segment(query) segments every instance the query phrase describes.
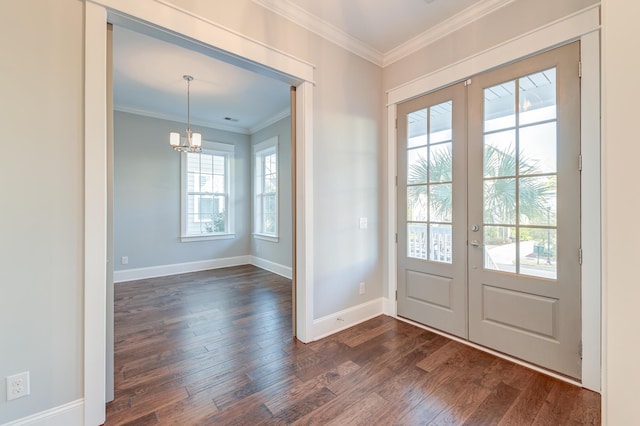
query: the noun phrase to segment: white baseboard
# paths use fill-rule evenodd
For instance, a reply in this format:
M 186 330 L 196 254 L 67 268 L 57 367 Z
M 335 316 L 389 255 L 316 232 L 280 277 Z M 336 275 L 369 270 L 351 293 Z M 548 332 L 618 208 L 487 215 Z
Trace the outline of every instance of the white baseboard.
M 252 264 L 252 255 L 241 256 L 209 260 L 157 266 L 124 270 L 114 271 L 114 283 L 173 275 L 177 274 L 201 271 L 241 265 Z
M 3 426 L 82 426 L 84 423 L 84 399 L 79 399 L 69 403 L 26 417 L 1 425 Z
M 383 298 L 379 298 L 368 302 L 364 303 L 330 315 L 317 319 L 313 321 L 313 340 L 317 340 L 358 324 L 380 315 L 383 314 Z
M 289 279 L 292 279 L 292 267 L 285 266 L 265 259 L 254 256 L 251 256 L 251 264 L 258 267 L 282 276 Z

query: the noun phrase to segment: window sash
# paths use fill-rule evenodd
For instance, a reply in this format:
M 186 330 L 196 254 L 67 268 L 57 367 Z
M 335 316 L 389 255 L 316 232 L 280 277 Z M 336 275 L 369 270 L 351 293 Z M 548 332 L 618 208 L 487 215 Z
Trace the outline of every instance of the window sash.
M 277 138 L 272 138 L 254 147 L 255 174 L 254 189 L 255 206 L 254 207 L 254 234 L 278 237 L 278 161 Z
M 232 234 L 231 207 L 231 167 L 234 147 L 232 145 L 211 143 L 208 145 L 216 145 L 223 149 L 204 149 L 201 154 L 182 153 L 182 179 L 181 234 L 182 238 L 205 237 L 212 237 Z

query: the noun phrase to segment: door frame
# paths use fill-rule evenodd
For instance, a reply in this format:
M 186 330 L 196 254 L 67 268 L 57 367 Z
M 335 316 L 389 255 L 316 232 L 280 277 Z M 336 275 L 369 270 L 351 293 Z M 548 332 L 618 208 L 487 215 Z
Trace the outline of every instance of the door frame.
M 581 82 L 581 142 L 582 166 L 581 187 L 598 189 L 593 191 L 583 191 L 581 195 L 582 222 L 581 231 L 583 257 L 581 290 L 582 294 L 582 342 L 583 346 L 582 381 L 578 382 L 522 361 L 460 339 L 447 335 L 453 339 L 560 379 L 597 392 L 601 391 L 601 310 L 601 276 L 602 264 L 600 232 L 585 232 L 585 230 L 601 229 L 600 82 L 600 5 L 594 5 L 560 20 L 515 38 L 475 55 L 430 73 L 409 83 L 387 91 L 387 231 L 386 235 L 387 293 L 385 299 L 385 314 L 410 322 L 397 316 L 396 302 L 397 280 L 397 246 L 395 241 L 397 230 L 396 196 L 397 150 L 396 130 L 397 104 L 466 79 L 473 75 L 577 40 L 581 42 L 582 77 Z M 411 322 L 416 325 L 438 332 L 423 325 Z
M 106 324 L 107 224 L 107 99 L 106 26 L 108 19 L 114 17 L 143 32 L 149 30 L 160 31 L 173 38 L 177 37 L 208 52 L 240 66 L 283 81 L 296 87 L 295 181 L 297 189 L 293 195 L 295 206 L 295 257 L 296 337 L 303 342 L 312 341 L 313 311 L 313 123 L 314 66 L 306 62 L 237 33 L 189 12 L 157 0 L 85 0 L 85 49 L 84 56 L 85 76 L 84 113 L 85 117 L 84 170 L 84 233 L 84 424 L 102 424 L 105 418 Z

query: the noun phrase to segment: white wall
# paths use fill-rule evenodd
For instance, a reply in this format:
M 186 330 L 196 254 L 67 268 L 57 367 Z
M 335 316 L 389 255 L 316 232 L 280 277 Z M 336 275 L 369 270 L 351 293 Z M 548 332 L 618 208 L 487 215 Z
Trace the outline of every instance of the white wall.
M 83 356 L 83 87 L 83 4 L 79 1 L 2 0 L 0 4 L 0 128 L 5 136 L 2 140 L 4 149 L 0 156 L 0 314 L 0 424 L 81 398 L 83 394 L 82 374 Z M 31 374 L 31 396 L 7 402 L 5 392 L 5 376 L 29 370 Z
M 202 133 L 204 141 L 228 143 L 235 145 L 233 186 L 234 190 L 233 205 L 235 238 L 209 241 L 180 242 L 180 185 L 181 155 L 168 146 L 168 132 L 183 129 L 185 124 L 117 111 L 114 117 L 114 232 L 115 259 L 114 266 L 115 271 L 248 255 L 250 250 L 250 139 L 248 135 L 192 125 L 193 130 Z M 121 265 L 121 256 L 128 256 L 128 265 Z
M 259 239 L 253 236 L 251 240 L 251 254 L 256 257 L 283 266 L 291 268 L 292 263 L 292 186 L 291 173 L 292 169 L 291 154 L 291 116 L 288 116 L 269 126 L 251 135 L 251 146 L 258 144 L 276 136 L 278 137 L 278 220 L 278 242 Z M 252 197 L 251 208 L 253 212 L 255 201 Z M 255 183 L 252 176 L 251 189 Z M 252 170 L 256 167 L 252 161 Z
M 640 282 L 637 265 L 640 258 L 640 229 L 637 225 L 640 202 L 637 187 L 638 178 L 635 174 L 640 156 L 640 140 L 637 123 L 639 110 L 640 88 L 637 75 L 640 68 L 640 59 L 637 53 L 640 40 L 637 20 L 640 15 L 640 2 L 624 0 L 602 0 L 603 36 L 602 40 L 603 152 L 603 216 L 604 220 L 603 239 L 604 267 L 603 288 L 605 325 L 603 408 L 605 423 L 612 426 L 640 424 L 640 405 L 637 385 L 640 381 L 640 334 L 637 330 L 638 306 L 640 299 Z

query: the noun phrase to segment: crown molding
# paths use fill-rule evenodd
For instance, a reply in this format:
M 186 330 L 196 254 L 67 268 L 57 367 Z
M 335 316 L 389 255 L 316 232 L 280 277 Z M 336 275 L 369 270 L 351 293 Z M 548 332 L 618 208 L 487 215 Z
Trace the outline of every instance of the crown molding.
M 288 0 L 251 0 L 255 3 L 291 21 L 296 24 L 349 51 L 379 66 L 383 65 L 384 54 L 376 49 L 327 22 L 312 14 L 293 3 Z
M 448 19 L 432 27 L 424 32 L 391 50 L 385 53 L 382 66 L 385 67 L 444 37 L 469 24 L 511 3 L 516 0 L 481 0 Z
M 415 37 L 396 47 L 384 53 L 380 52 L 376 49 L 305 10 L 288 0 L 251 0 L 255 3 L 279 15 L 345 49 L 383 68 L 450 34 L 463 27 L 511 3 L 516 0 L 480 0 L 452 17 L 434 26 Z
M 249 129 L 251 135 L 253 134 L 265 128 L 266 128 L 275 123 L 290 115 L 290 108 L 286 108 L 273 116 L 254 126 Z
M 181 117 L 169 114 L 161 113 L 154 111 L 122 105 L 114 105 L 114 110 L 122 112 L 128 113 L 159 119 L 184 123 L 184 117 Z M 250 130 L 244 127 L 238 126 L 227 125 L 204 120 L 192 119 L 190 124 L 220 130 L 249 135 L 251 134 Z

